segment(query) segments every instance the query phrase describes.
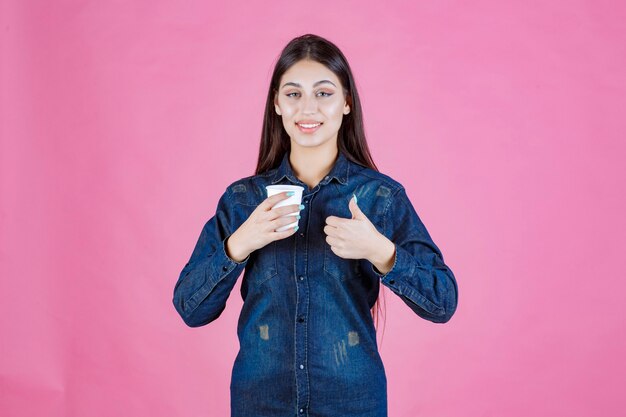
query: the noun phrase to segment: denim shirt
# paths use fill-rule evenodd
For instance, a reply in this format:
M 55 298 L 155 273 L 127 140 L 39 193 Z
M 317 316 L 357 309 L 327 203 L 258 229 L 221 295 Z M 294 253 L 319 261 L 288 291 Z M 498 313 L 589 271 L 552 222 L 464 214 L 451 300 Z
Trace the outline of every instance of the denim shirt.
M 434 323 L 444 323 L 450 320 L 457 307 L 458 288 L 455 277 L 415 211 L 402 185 L 388 176 L 349 160 L 340 152 L 329 174 L 312 189 L 297 178 L 292 169 L 287 151 L 279 167 L 236 181 L 229 185 L 219 200 L 215 215 L 204 225 L 188 263 L 183 268 L 174 289 L 173 304 L 187 326 L 203 326 L 217 319 L 225 308 L 227 298 L 243 271 L 240 291 L 244 303 L 238 320 L 237 331 L 240 347 L 232 369 L 230 388 L 232 417 L 322 416 L 335 417 L 387 417 L 387 379 L 378 349 L 374 324 L 370 310 L 377 299 L 380 283 L 386 286 L 420 317 Z M 299 231 L 289 237 L 274 241 L 253 252 L 240 263 L 226 255 L 225 241 L 267 196 L 265 186 L 271 184 L 292 184 L 304 187 Z M 396 247 L 393 268 L 383 275 L 366 259 L 342 259 L 331 250 L 323 230 L 327 216 L 352 218 L 348 203 L 354 192 L 358 206 L 379 231 L 392 241 Z

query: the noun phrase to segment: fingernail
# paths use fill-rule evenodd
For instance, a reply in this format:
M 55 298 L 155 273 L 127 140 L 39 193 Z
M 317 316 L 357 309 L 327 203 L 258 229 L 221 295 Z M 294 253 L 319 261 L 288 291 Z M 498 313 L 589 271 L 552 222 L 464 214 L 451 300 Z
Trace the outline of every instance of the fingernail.
M 299 208 L 300 210 L 304 209 L 304 205 L 300 204 Z
M 356 204 L 357 202 L 357 198 L 355 194 L 353 194 L 353 195 L 355 202 Z
M 296 193 L 293 191 L 289 191 L 288 193 L 287 191 L 287 196 L 292 196 Z
M 302 217 L 299 215 L 297 215 L 297 219 L 300 219 Z
M 294 229 L 294 231 L 297 231 L 299 227 L 297 224 Z

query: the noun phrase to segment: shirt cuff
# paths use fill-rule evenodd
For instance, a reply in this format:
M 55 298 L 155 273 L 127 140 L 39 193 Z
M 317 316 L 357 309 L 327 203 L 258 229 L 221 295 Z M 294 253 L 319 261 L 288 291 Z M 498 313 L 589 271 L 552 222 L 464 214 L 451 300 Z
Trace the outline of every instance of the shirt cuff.
M 226 249 L 227 240 L 230 236 L 230 235 L 225 238 L 222 241 L 221 247 L 222 251 L 223 258 L 225 258 L 226 263 L 237 266 L 246 264 L 250 257 L 250 254 L 243 260 L 240 262 L 238 262 L 233 259 L 229 256 L 228 255 Z
M 398 254 L 399 250 L 398 246 L 394 243 L 395 249 L 394 262 L 391 268 L 388 272 L 384 274 L 377 269 L 373 263 L 371 264 L 372 266 L 372 270 L 376 275 L 382 279 L 393 273 L 394 276 L 395 274 L 395 269 L 397 269 L 396 265 L 398 262 Z
M 209 274 L 209 283 L 211 288 L 225 277 L 230 276 L 232 272 L 235 272 L 234 276 L 238 277 L 246 265 L 251 255 L 248 255 L 243 261 L 238 262 L 229 257 L 226 251 L 226 241 L 229 237 L 225 237 L 222 241 L 218 250 L 214 253 L 211 265 L 213 269 Z

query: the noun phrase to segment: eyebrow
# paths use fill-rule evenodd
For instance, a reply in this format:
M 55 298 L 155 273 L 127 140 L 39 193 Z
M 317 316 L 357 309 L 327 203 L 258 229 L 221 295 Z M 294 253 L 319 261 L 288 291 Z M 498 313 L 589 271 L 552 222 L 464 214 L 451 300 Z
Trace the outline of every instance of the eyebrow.
M 329 80 L 322 80 L 315 82 L 313 85 L 313 87 L 315 87 L 320 84 L 325 83 L 329 83 L 336 87 L 336 85 Z M 289 85 L 290 86 L 294 86 L 299 88 L 302 87 L 299 83 L 291 82 L 287 82 L 280 88 L 283 88 Z

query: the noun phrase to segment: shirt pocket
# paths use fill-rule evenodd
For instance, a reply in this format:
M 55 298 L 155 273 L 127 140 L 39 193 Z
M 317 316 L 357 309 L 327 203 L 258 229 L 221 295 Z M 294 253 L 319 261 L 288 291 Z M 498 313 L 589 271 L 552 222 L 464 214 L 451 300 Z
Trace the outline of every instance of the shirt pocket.
M 340 281 L 346 281 L 360 277 L 361 273 L 357 259 L 348 259 L 342 258 L 335 254 L 327 242 L 324 247 L 324 252 L 323 267 L 325 272 L 332 277 Z
M 250 270 L 250 273 L 247 278 L 254 285 L 258 286 L 270 279 L 274 277 L 278 274 L 277 263 L 277 258 L 276 241 L 273 241 L 265 246 L 252 252 L 248 261 L 248 265 Z

